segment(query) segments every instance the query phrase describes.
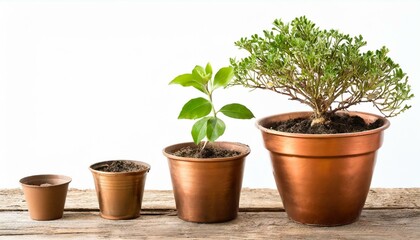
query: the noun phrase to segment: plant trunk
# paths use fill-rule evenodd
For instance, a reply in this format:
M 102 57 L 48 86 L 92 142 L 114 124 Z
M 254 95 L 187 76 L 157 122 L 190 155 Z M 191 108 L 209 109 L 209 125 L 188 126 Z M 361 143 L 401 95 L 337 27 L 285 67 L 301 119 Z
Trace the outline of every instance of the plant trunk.
M 314 118 L 312 119 L 311 126 L 317 125 L 318 124 L 323 125 L 321 124 L 325 124 L 326 120 L 326 118 L 321 116 L 322 117 Z

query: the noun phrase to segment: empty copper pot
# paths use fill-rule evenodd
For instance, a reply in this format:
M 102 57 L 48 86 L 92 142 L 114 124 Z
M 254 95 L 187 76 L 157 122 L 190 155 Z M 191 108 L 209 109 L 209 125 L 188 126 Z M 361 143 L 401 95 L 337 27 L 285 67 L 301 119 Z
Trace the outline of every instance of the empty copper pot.
M 146 177 L 146 176 L 150 169 L 150 165 L 144 162 L 127 160 L 122 161 L 128 161 L 145 167 L 145 169 L 133 172 L 106 172 L 95 170 L 102 166 L 110 164 L 113 161 L 106 161 L 93 164 L 89 168 L 93 175 L 100 211 L 100 216 L 107 219 L 119 220 L 122 219 L 131 219 L 139 217 L 140 215 Z
M 28 207 L 30 217 L 34 220 L 52 220 L 62 218 L 68 189 L 68 186 L 72 179 L 69 177 L 61 175 L 36 175 L 23 178 L 20 181 Z
M 183 143 L 170 146 L 164 149 L 163 153 L 168 159 L 177 211 L 179 218 L 186 221 L 204 223 L 225 222 L 236 218 L 239 207 L 240 194 L 241 190 L 244 166 L 246 157 L 250 152 L 250 148 L 244 144 L 227 142 L 208 143 L 208 144 L 222 148 L 234 150 L 241 152 L 239 156 L 223 158 L 196 158 L 178 157 L 170 154 L 186 146 L 194 145 L 194 143 Z
M 362 132 L 338 134 L 299 134 L 279 132 L 267 128 L 270 123 L 294 118 L 310 116 L 310 112 L 296 112 L 263 118 L 257 122 L 257 126 L 261 130 L 265 146 L 270 152 L 274 176 L 276 181 L 277 187 L 287 213 L 292 220 L 306 224 L 324 226 L 331 226 L 348 224 L 356 221 L 359 217 L 363 207 L 369 190 L 375 163 L 376 152 L 382 144 L 383 132 L 390 124 L 388 120 L 379 116 L 366 113 L 350 112 L 351 115 L 357 115 L 361 117 L 367 122 L 372 122 L 381 117 L 385 124 L 379 128 Z

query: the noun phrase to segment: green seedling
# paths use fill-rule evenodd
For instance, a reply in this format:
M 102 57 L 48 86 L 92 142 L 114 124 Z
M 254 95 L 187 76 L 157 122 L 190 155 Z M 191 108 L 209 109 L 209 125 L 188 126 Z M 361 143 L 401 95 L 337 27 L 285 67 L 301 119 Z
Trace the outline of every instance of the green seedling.
M 234 75 L 233 67 L 224 67 L 217 71 L 213 79 L 213 71 L 209 62 L 205 68 L 197 65 L 190 73 L 183 74 L 176 77 L 169 84 L 178 84 L 187 87 L 193 87 L 205 95 L 206 95 L 206 98 L 202 97 L 194 98 L 188 101 L 183 107 L 177 119 L 188 119 L 197 120 L 192 128 L 191 133 L 194 143 L 198 145 L 205 139 L 207 139 L 203 145 L 204 149 L 206 141 L 214 142 L 221 136 L 224 134 L 226 127 L 225 123 L 219 118 L 218 114 L 221 113 L 230 118 L 243 119 L 249 119 L 254 118 L 253 114 L 248 108 L 241 104 L 237 103 L 226 104 L 217 111 L 213 102 L 213 94 L 216 89 L 225 88 L 231 81 Z

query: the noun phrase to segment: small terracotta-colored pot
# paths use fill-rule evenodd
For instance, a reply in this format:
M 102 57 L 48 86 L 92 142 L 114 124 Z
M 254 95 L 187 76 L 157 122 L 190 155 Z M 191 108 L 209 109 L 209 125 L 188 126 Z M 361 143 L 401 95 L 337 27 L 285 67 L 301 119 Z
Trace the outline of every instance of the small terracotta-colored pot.
M 310 116 L 311 112 L 295 112 L 267 117 L 257 121 L 257 126 L 261 130 L 265 145 L 270 152 L 275 180 L 287 214 L 293 220 L 305 224 L 323 226 L 332 226 L 348 224 L 356 221 L 360 215 L 369 191 L 372 176 L 375 164 L 376 152 L 382 144 L 383 138 L 383 131 L 391 125 L 388 120 L 382 117 L 368 113 L 350 112 L 349 115 L 358 115 L 370 124 L 379 118 L 384 122 L 383 126 L 376 129 L 361 132 L 337 134 L 300 134 L 280 132 L 269 129 L 270 123 L 291 119 Z
M 245 160 L 246 156 L 250 153 L 250 148 L 246 145 L 238 143 L 224 142 L 207 143 L 216 147 L 238 151 L 242 154 L 234 157 L 218 158 L 197 158 L 179 157 L 171 154 L 184 147 L 194 145 L 194 143 L 183 143 L 170 146 L 164 149 L 163 153 L 168 159 L 177 211 L 178 217 L 185 221 L 204 223 L 224 222 L 236 219 L 239 208 L 239 204 Z
M 106 219 L 118 220 L 127 219 L 133 219 L 139 217 L 141 209 L 145 183 L 147 174 L 150 170 L 150 165 L 141 161 L 123 160 L 117 160 L 120 161 L 127 161 L 144 166 L 144 169 L 132 172 L 107 172 L 96 170 L 102 166 L 108 165 L 113 161 L 106 161 L 93 164 L 89 168 L 93 175 L 100 211 L 100 216 Z
M 28 207 L 29 214 L 32 219 L 41 221 L 58 219 L 62 218 L 69 184 L 73 180 L 69 177 L 61 175 L 36 175 L 23 178 L 20 181 Z

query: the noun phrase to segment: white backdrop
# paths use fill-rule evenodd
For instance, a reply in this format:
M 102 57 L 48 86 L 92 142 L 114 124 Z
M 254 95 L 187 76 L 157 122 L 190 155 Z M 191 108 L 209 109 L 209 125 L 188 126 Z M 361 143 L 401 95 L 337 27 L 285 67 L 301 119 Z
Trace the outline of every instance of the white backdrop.
M 368 49 L 376 49 L 384 45 L 391 49 L 390 55 L 408 73 L 416 98 L 410 102 L 413 106 L 409 111 L 391 120 L 391 128 L 386 131 L 384 144 L 379 153 L 372 187 L 420 187 L 420 169 L 419 124 L 420 91 L 419 44 L 420 3 L 416 1 L 256 1 L 124 1 L 99 1 L 0 1 L 0 162 L 0 188 L 19 188 L 18 179 L 28 175 L 46 173 L 64 174 L 73 177 L 72 188 L 94 188 L 93 180 L 87 166 L 98 161 L 116 159 L 132 159 L 148 162 L 152 167 L 146 183 L 146 189 L 172 189 L 167 163 L 161 152 L 164 147 L 174 143 L 190 141 L 191 120 L 176 120 L 181 107 L 190 98 L 200 96 L 193 90 L 167 84 L 178 74 L 189 72 L 196 64 L 205 65 L 209 60 L 215 70 L 229 64 L 228 58 L 242 55 L 232 42 L 270 28 L 275 17 L 288 21 L 303 14 L 323 28 L 334 28 L 353 35 L 362 34 L 368 42 Z M 230 120 L 225 118 L 227 129 L 221 140 L 242 142 L 250 145 L 252 152 L 247 159 L 243 187 L 275 188 L 268 154 L 263 145 L 259 131 L 254 127 L 255 121 Z M 239 86 L 215 93 L 216 103 L 240 102 L 248 106 L 258 118 L 282 112 L 310 109 L 288 101 L 285 97 L 266 91 L 249 91 Z M 350 109 L 375 112 L 373 107 L 364 105 Z

